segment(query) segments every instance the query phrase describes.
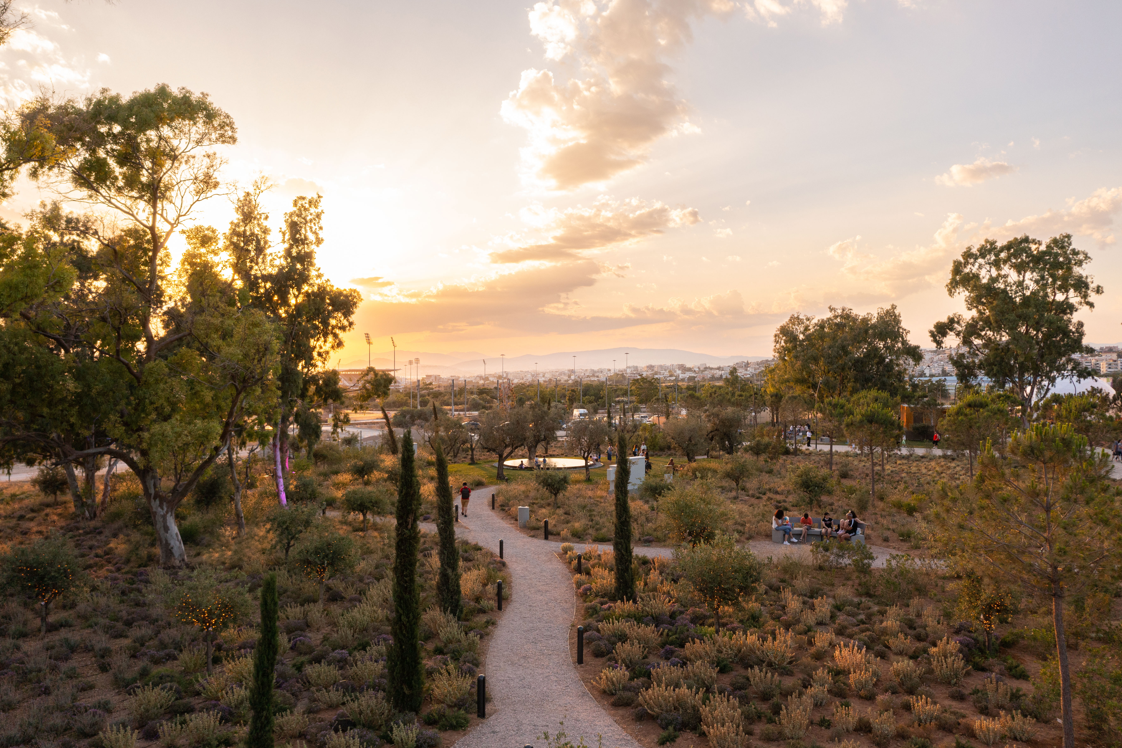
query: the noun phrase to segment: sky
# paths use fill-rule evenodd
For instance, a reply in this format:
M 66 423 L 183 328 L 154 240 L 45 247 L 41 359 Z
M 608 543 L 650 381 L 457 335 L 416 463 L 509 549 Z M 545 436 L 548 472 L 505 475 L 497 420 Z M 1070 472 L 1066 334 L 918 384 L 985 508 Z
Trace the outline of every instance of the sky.
M 375 352 L 390 350 L 390 335 L 402 349 L 511 355 L 627 346 L 683 349 L 724 356 L 770 354 L 774 328 L 794 312 L 821 316 L 833 304 L 865 312 L 896 303 L 914 342 L 930 348 L 930 325 L 963 306 L 944 291 L 952 259 L 981 240 L 1068 233 L 1093 257 L 1088 270 L 1107 291 L 1083 318 L 1092 344 L 1122 342 L 1122 264 L 1118 244 L 1122 204 L 1122 58 L 1122 2 L 1015 0 L 576 0 L 457 2 L 129 0 L 23 4 L 30 22 L 0 52 L 0 96 L 10 110 L 41 91 L 78 99 L 104 87 L 127 94 L 162 83 L 206 93 L 238 123 L 239 143 L 223 152 L 229 183 L 245 186 L 262 175 L 275 184 L 266 202 L 275 224 L 299 194 L 324 195 L 326 241 L 318 258 L 328 278 L 365 295 L 341 359 L 365 355 L 364 332 L 372 336 Z M 224 228 L 232 216 L 230 200 L 217 197 L 200 210 L 196 221 Z M 26 183 L 0 214 L 17 218 L 44 197 Z

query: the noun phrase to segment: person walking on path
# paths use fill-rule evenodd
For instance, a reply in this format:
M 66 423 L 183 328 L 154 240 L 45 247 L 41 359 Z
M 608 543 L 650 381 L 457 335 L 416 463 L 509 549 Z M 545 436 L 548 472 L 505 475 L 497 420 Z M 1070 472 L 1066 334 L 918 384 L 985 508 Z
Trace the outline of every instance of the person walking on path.
M 467 517 L 467 510 L 471 494 L 471 490 L 466 482 L 464 482 L 460 490 L 461 507 L 461 511 L 464 517 Z
M 940 437 L 937 431 L 935 431 L 932 438 L 933 440 L 933 447 L 937 449 L 940 441 Z

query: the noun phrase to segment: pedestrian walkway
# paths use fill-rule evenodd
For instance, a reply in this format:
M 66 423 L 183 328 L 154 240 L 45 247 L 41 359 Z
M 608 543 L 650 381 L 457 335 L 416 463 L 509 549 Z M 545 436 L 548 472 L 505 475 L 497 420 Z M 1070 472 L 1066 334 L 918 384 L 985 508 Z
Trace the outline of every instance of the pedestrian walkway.
M 469 516 L 461 519 L 456 531 L 463 537 L 497 553 L 499 540 L 504 539 L 504 556 L 512 576 L 512 595 L 490 640 L 484 670 L 488 691 L 493 700 L 488 706 L 488 717 L 454 745 L 458 748 L 521 748 L 528 745 L 546 747 L 545 731 L 553 735 L 563 729 L 574 744 L 583 737 L 586 744 L 606 748 L 639 748 L 639 744 L 622 730 L 587 692 L 571 662 L 569 636 L 577 601 L 568 569 L 554 555 L 557 549 L 552 543 L 522 535 L 490 510 L 491 487 L 474 491 Z

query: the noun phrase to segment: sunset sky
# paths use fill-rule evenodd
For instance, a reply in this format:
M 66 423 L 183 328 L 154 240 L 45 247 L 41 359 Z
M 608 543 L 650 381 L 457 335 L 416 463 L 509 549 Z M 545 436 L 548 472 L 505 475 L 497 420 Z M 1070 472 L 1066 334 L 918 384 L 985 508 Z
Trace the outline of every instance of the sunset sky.
M 296 194 L 324 194 L 327 232 L 320 263 L 333 282 L 362 289 L 365 297 L 343 359 L 365 357 L 364 331 L 388 351 L 390 334 L 406 349 L 510 355 L 620 346 L 680 348 L 720 355 L 768 355 L 775 326 L 793 312 L 820 314 L 833 304 L 865 311 L 896 303 L 915 342 L 928 347 L 931 323 L 960 307 L 943 289 L 952 257 L 980 239 L 1070 232 L 1093 257 L 1091 271 L 1107 291 L 1087 321 L 1090 343 L 1122 342 L 1122 262 L 1117 221 L 1122 210 L 1122 3 L 1044 0 L 598 0 L 447 2 L 184 0 L 56 1 L 24 6 L 32 21 L 0 53 L 6 106 L 17 106 L 40 89 L 78 98 L 103 87 L 126 93 L 163 83 L 208 93 L 239 125 L 239 144 L 228 151 L 227 177 L 244 185 L 263 174 L 278 185 L 267 202 L 276 221 Z M 17 218 L 40 198 L 26 184 L 2 215 Z M 225 229 L 231 205 L 216 199 L 198 219 Z

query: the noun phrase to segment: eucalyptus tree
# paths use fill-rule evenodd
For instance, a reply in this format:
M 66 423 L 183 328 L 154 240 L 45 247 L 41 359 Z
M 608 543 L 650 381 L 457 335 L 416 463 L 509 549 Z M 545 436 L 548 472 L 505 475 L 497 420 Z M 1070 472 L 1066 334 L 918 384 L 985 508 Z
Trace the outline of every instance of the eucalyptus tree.
M 45 388 L 78 388 L 87 375 L 112 385 L 98 391 L 105 438 L 77 448 L 50 424 L 58 416 L 39 404 L 10 399 L 2 401 L 5 439 L 55 450 L 63 463 L 75 463 L 95 455 L 119 459 L 137 476 L 154 523 L 162 564 L 182 565 L 187 558 L 175 520 L 175 510 L 222 451 L 242 416 L 246 398 L 269 384 L 277 353 L 275 327 L 261 312 L 239 306 L 231 284 L 211 257 L 188 251 L 174 268 L 169 243 L 201 204 L 220 193 L 220 148 L 237 142 L 233 119 L 204 95 L 163 85 L 125 97 L 104 90 L 81 101 L 39 99 L 20 112 L 4 133 L 5 164 L 23 164 L 30 179 L 55 188 L 65 200 L 87 205 L 94 213 L 80 232 L 92 249 L 86 259 L 71 258 L 30 233 L 23 238 L 15 260 L 0 267 L 0 286 L 22 289 L 3 300 L 4 336 L 21 337 L 29 344 L 1 362 L 5 367 L 44 366 Z M 78 281 L 84 271 L 92 279 L 85 287 Z
M 935 324 L 929 335 L 939 349 L 953 341 L 958 344 L 949 356 L 959 381 L 969 383 L 983 376 L 1016 395 L 1020 402 L 1022 428 L 1032 421 L 1037 402 L 1047 396 L 1061 378 L 1077 379 L 1091 376 L 1093 372 L 1076 356 L 1095 352 L 1084 343 L 1084 323 L 1074 317 L 1082 309 L 1094 309 L 1093 298 L 1104 292 L 1083 269 L 1090 261 L 1090 254 L 1073 246 L 1071 234 L 1062 234 L 1043 242 L 1025 235 L 1000 244 L 991 239 L 967 248 L 953 263 L 947 289 L 949 296 L 962 296 L 971 315 L 954 314 Z

